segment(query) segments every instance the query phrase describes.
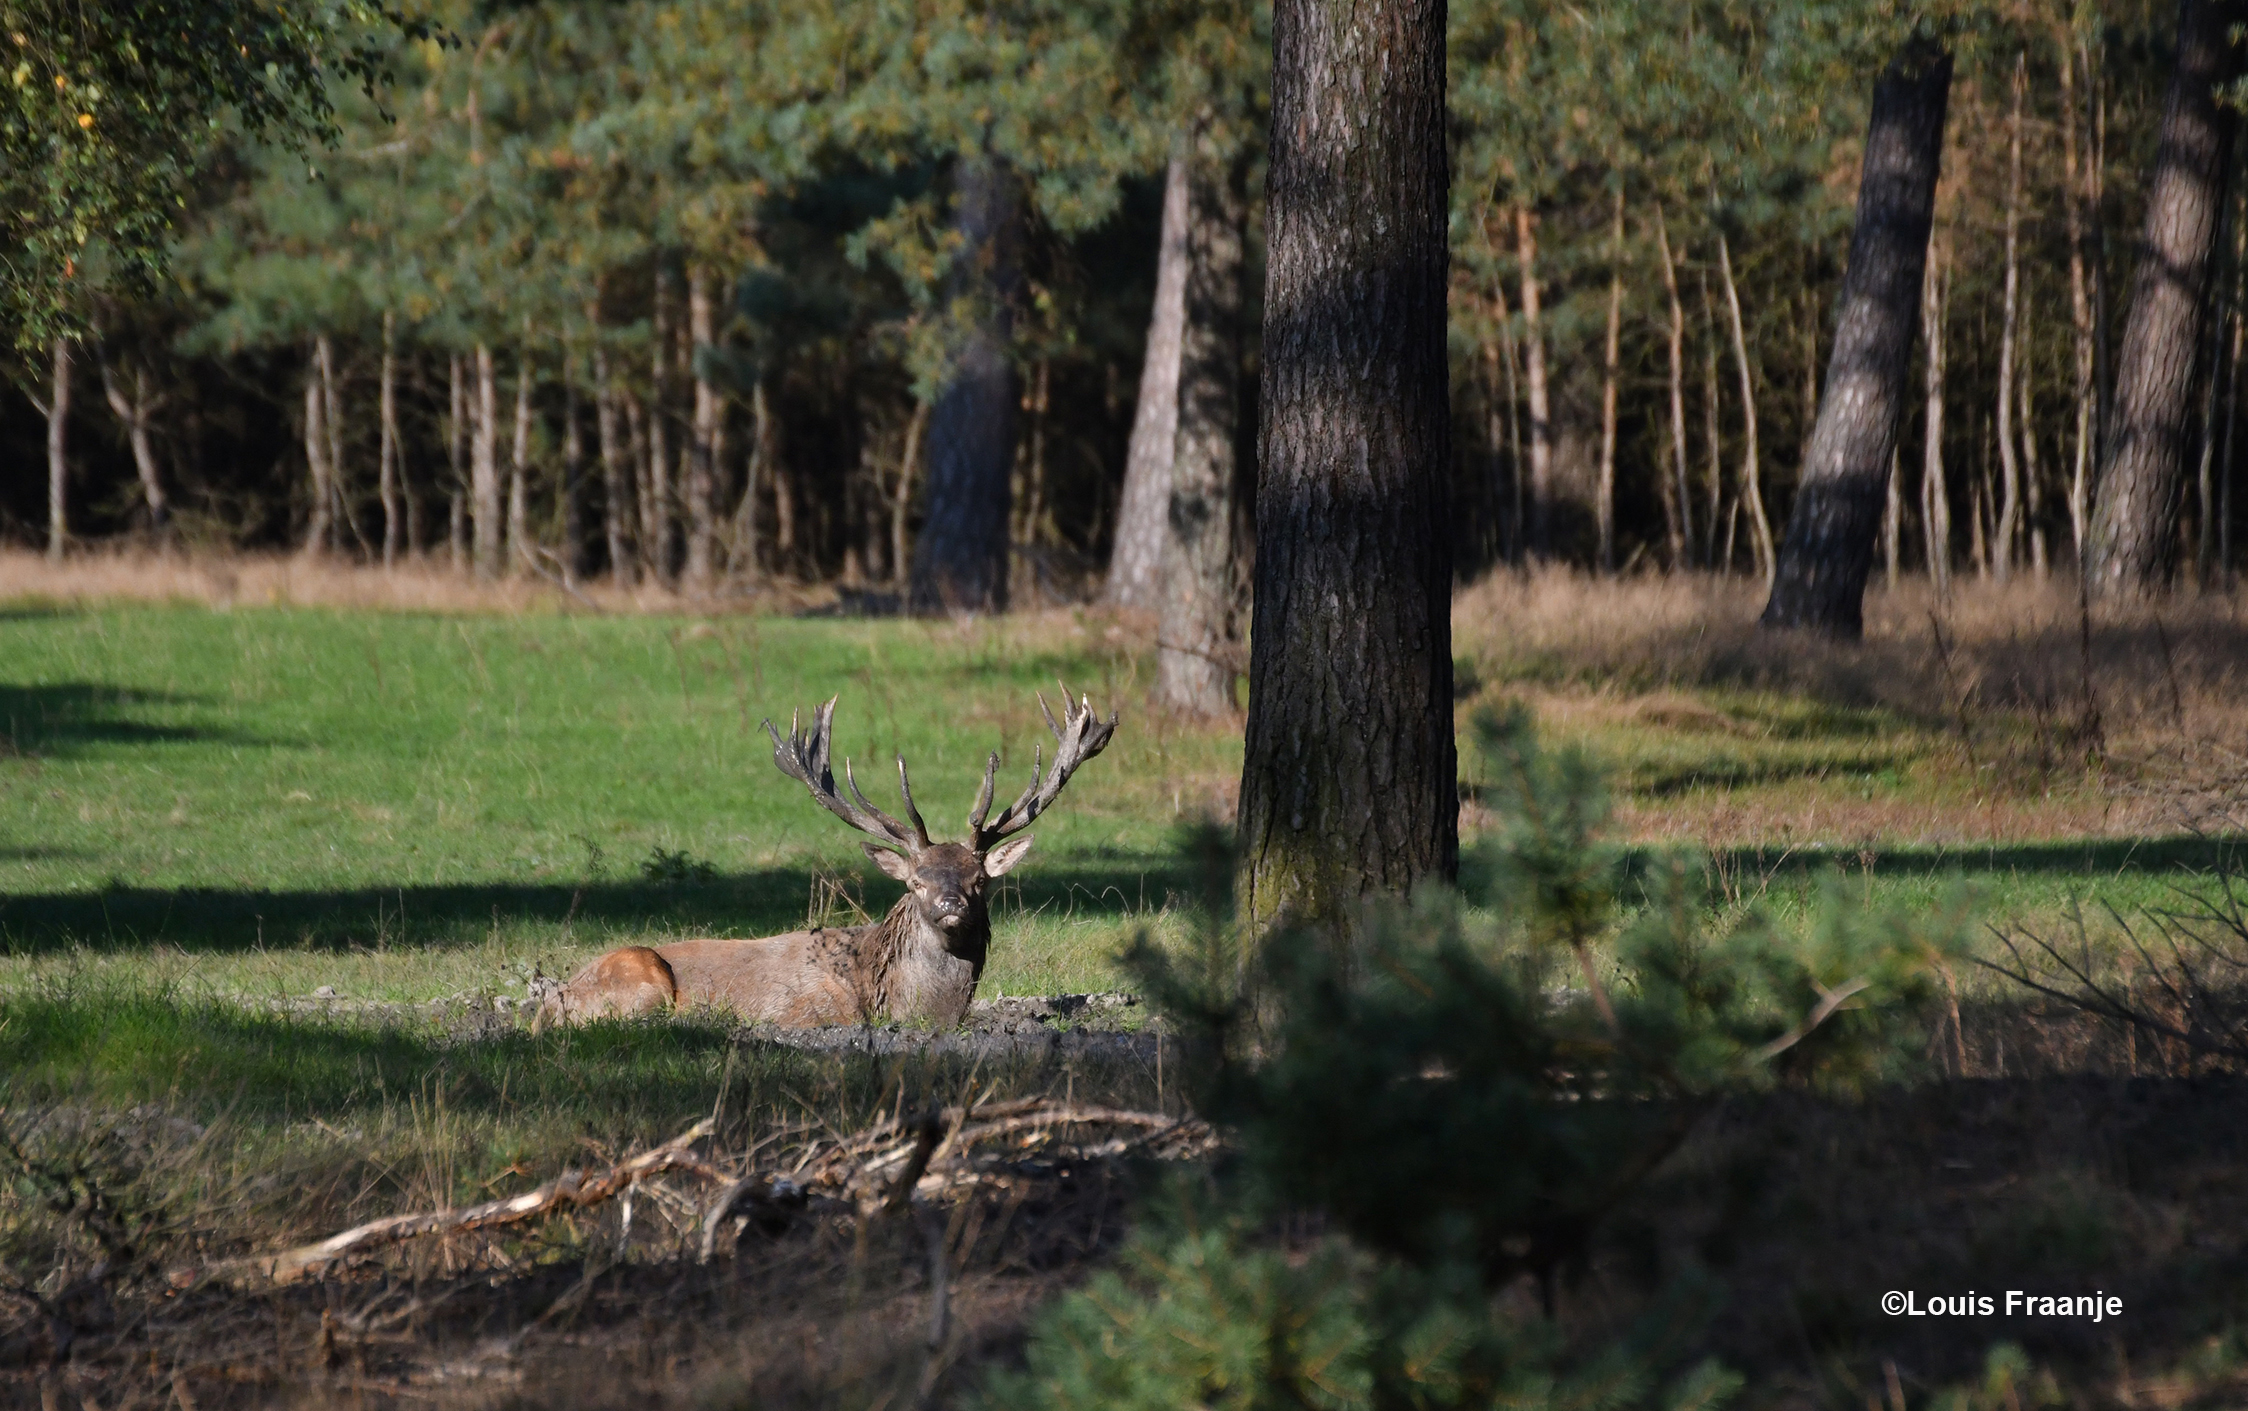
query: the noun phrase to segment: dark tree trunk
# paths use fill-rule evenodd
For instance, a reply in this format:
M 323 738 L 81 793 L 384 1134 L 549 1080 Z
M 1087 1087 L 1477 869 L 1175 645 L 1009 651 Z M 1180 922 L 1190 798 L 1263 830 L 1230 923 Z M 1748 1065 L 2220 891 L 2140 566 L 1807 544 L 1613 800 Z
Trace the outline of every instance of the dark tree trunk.
M 1354 7 L 1279 0 L 1274 13 L 1267 270 L 1250 698 L 1240 803 L 1245 911 L 1256 927 L 1289 917 L 1347 930 L 1364 894 L 1403 892 L 1422 879 L 1456 874 L 1458 845 L 1450 638 L 1451 564 L 1449 406 L 1446 325 L 1447 187 L 1444 0 L 1371 0 Z
M 46 554 L 50 561 L 60 562 L 66 551 L 68 540 L 67 491 L 68 466 L 67 451 L 67 429 L 71 392 L 70 342 L 58 336 L 52 344 L 50 399 L 41 409 L 47 420 L 46 434 L 49 521 Z
M 471 475 L 475 573 L 482 580 L 498 579 L 503 567 L 503 489 L 497 466 L 497 378 L 490 346 L 480 341 L 474 347 L 475 388 L 472 414 Z
M 1020 399 L 1017 373 L 1009 353 L 1015 304 L 1020 294 L 1020 197 L 1017 181 L 996 158 L 963 159 L 957 171 L 957 221 L 964 247 L 956 267 L 955 288 L 977 305 L 945 386 L 933 406 L 928 431 L 930 453 L 926 520 L 914 550 L 910 603 L 916 612 L 1003 610 L 1007 606 L 1010 492 Z
M 2158 591 L 2167 583 L 2176 546 L 2174 528 L 2192 419 L 2191 392 L 2236 122 L 2215 91 L 2238 76 L 2242 65 L 2229 31 L 2248 17 L 2248 7 L 2237 0 L 2182 0 L 2175 67 L 2165 101 L 2132 295 L 2121 346 L 2084 566 L 2090 592 L 2106 598 Z
M 686 586 L 692 594 L 708 594 L 714 581 L 717 550 L 717 460 L 723 406 L 717 390 L 698 365 L 692 368 L 693 402 L 689 466 L 685 488 L 687 520 Z M 695 350 L 714 345 L 716 337 L 714 272 L 698 262 L 690 266 L 688 276 L 690 337 Z
M 1205 129 L 1195 132 L 1191 157 L 1187 270 L 1177 386 L 1175 447 L 1171 463 L 1160 589 L 1161 601 L 1156 698 L 1171 708 L 1206 716 L 1234 710 L 1239 597 L 1235 565 L 1235 447 L 1239 413 L 1239 326 L 1246 199 L 1239 162 L 1217 148 L 1215 136 Z
M 1149 324 L 1136 409 L 1104 598 L 1116 607 L 1155 608 L 1165 541 L 1171 465 L 1177 428 L 1182 329 L 1186 305 L 1189 182 L 1187 155 L 1182 141 L 1167 170 L 1154 303 Z
M 620 426 L 616 392 L 611 380 L 605 349 L 596 341 L 590 354 L 596 412 L 596 429 L 603 481 L 603 529 L 611 581 L 620 586 L 632 586 L 637 580 L 637 559 L 634 552 L 632 521 L 632 478 L 626 463 L 630 453 Z
M 385 309 L 382 322 L 383 337 L 380 374 L 379 411 L 378 489 L 384 517 L 382 562 L 386 570 L 395 566 L 404 537 L 405 525 L 400 496 L 400 448 L 396 393 L 395 314 Z
M 562 510 L 563 518 L 560 565 L 565 584 L 574 588 L 584 571 L 586 559 L 586 487 L 584 444 L 581 422 L 579 363 L 575 348 L 565 345 L 563 364 Z
M 1907 44 L 1875 86 L 1856 222 L 1839 304 L 1839 321 L 1820 412 L 1777 565 L 1763 626 L 1809 629 L 1845 639 L 1861 636 L 1863 596 L 1884 509 L 1888 473 L 1904 408 L 1911 346 L 1920 303 L 1952 69 L 1950 54 L 1918 36 Z

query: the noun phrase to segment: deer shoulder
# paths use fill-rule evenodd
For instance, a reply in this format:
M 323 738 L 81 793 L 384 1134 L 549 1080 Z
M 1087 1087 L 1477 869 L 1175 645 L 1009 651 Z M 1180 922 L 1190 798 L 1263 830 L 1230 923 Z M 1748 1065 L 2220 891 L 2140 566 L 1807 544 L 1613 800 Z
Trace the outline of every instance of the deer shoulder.
M 845 794 L 838 791 L 829 760 L 834 699 L 820 708 L 808 734 L 795 721 L 785 741 L 767 720 L 779 769 L 806 786 L 814 800 L 871 840 L 861 844 L 870 859 L 906 891 L 881 920 L 855 928 L 819 928 L 754 939 L 697 939 L 610 952 L 579 971 L 548 1003 L 541 1015 L 570 1020 L 649 1012 L 669 1006 L 714 1005 L 751 1020 L 789 1027 L 895 1021 L 950 1027 L 965 1017 L 987 959 L 991 937 L 987 890 L 1026 856 L 1033 840 L 1024 830 L 1054 801 L 1077 768 L 1106 747 L 1117 720 L 1100 721 L 1084 699 L 1071 703 L 1065 690 L 1060 721 L 1040 702 L 1057 744 L 1050 768 L 1040 750 L 1029 784 L 995 819 L 989 819 L 999 759 L 992 754 L 962 842 L 934 842 L 914 802 L 905 761 L 896 761 L 905 822 L 867 802 L 846 762 Z M 648 960 L 624 959 L 637 953 L 664 967 L 669 989 L 633 977 L 654 972 Z

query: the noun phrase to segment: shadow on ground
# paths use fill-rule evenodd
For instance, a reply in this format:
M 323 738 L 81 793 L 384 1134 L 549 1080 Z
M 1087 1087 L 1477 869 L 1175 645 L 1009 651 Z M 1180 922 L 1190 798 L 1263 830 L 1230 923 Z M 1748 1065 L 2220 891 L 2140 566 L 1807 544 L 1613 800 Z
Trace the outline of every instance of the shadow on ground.
M 716 876 L 708 880 L 611 879 L 537 884 L 505 883 L 294 891 L 113 888 L 0 897 L 0 953 L 38 956 L 76 948 L 125 949 L 161 944 L 192 952 L 230 953 L 281 947 L 351 950 L 396 946 L 465 945 L 506 927 L 528 923 L 604 936 L 644 933 L 758 936 L 793 930 L 813 918 L 850 925 L 859 915 L 831 898 L 828 872 L 795 866 Z M 1009 881 L 994 910 L 1001 924 L 1023 912 L 1051 918 L 1125 917 L 1155 908 L 1192 885 L 1192 870 L 1172 854 L 1146 853 L 1055 865 Z M 855 887 L 865 910 L 877 916 L 901 895 L 895 883 L 859 875 Z

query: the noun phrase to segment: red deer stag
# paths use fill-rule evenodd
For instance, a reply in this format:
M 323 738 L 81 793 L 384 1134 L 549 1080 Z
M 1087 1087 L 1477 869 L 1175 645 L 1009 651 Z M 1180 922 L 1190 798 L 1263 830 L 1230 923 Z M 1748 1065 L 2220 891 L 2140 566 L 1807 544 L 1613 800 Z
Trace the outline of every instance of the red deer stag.
M 655 947 L 631 946 L 610 952 L 583 968 L 542 1005 L 539 1022 L 640 1014 L 671 1006 L 722 1005 L 752 1020 L 793 1027 L 896 1020 L 950 1027 L 964 1019 L 984 966 L 990 937 L 985 884 L 1013 869 L 1029 851 L 1033 838 L 1019 835 L 1051 805 L 1077 768 L 1106 748 L 1117 719 L 1101 722 L 1083 697 L 1071 704 L 1065 687 L 1061 722 L 1039 701 L 1058 746 L 1049 770 L 1040 751 L 1030 784 L 987 826 L 1000 756 L 991 754 L 963 843 L 933 843 L 912 798 L 905 762 L 898 758 L 899 787 L 910 827 L 865 800 L 846 761 L 847 798 L 838 792 L 829 763 L 834 698 L 819 709 L 808 736 L 795 718 L 786 741 L 767 719 L 778 768 L 807 787 L 815 801 L 874 840 L 861 845 L 877 867 L 906 885 L 906 893 L 881 921 L 853 928 L 818 928 L 758 939 L 693 939 Z

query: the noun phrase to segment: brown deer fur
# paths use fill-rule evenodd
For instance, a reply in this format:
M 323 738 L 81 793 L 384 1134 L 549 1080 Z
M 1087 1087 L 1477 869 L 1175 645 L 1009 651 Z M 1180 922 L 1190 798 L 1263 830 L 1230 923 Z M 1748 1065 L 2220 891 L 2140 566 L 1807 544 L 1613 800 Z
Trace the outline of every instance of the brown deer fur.
M 720 1006 L 751 1020 L 792 1028 L 893 1020 L 948 1028 L 964 1019 L 984 967 L 991 934 L 985 885 L 1013 869 L 1030 850 L 1030 836 L 1007 836 L 1029 825 L 1055 797 L 1076 767 L 1104 748 L 1116 721 L 1093 718 L 1088 705 L 1070 705 L 1065 694 L 1065 725 L 1047 717 L 1058 741 L 1052 771 L 1040 777 L 988 828 L 984 824 L 998 760 L 993 754 L 969 828 L 969 843 L 932 843 L 913 804 L 902 759 L 898 766 L 910 827 L 867 804 L 852 781 L 850 801 L 839 796 L 826 760 L 834 700 L 823 706 L 808 737 L 793 729 L 785 743 L 771 726 L 779 767 L 808 786 L 815 800 L 878 840 L 861 845 L 871 859 L 907 891 L 880 921 L 852 928 L 817 928 L 757 939 L 692 939 L 655 947 L 633 946 L 610 952 L 580 970 L 541 1006 L 539 1024 L 654 1013 L 671 1007 Z

